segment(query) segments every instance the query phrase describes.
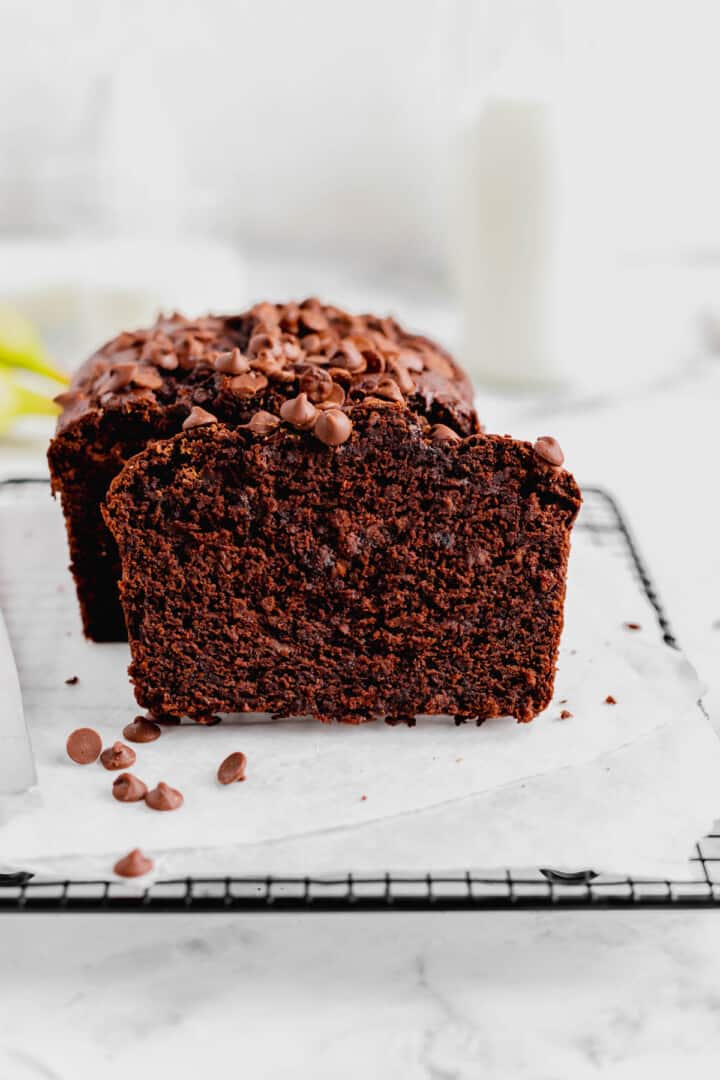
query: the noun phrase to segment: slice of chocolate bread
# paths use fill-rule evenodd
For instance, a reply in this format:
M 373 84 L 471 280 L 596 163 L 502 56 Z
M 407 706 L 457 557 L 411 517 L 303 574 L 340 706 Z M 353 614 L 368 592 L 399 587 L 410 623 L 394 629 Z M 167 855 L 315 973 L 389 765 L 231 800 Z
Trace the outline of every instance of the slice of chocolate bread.
M 122 559 L 121 594 L 132 653 L 131 672 L 138 702 L 155 713 L 204 718 L 215 712 L 257 711 L 358 722 L 378 717 L 409 720 L 421 713 L 483 719 L 508 713 L 525 722 L 550 702 L 562 624 L 570 531 L 582 500 L 574 479 L 558 465 L 563 459 L 552 439 L 532 444 L 480 433 L 462 439 L 446 425 L 433 426 L 402 404 L 370 396 L 362 402 L 308 417 L 307 400 L 294 399 L 282 408 L 283 421 L 265 411 L 234 430 L 197 409 L 182 435 L 153 443 L 128 463 L 110 487 L 103 512 Z
M 115 545 L 102 520 L 101 506 L 109 484 L 131 457 L 151 441 L 177 434 L 193 408 L 204 409 L 229 425 L 244 424 L 261 409 L 278 415 L 283 402 L 305 392 L 312 403 L 342 404 L 373 396 L 382 400 L 405 401 L 412 411 L 465 435 L 481 430 L 472 406 L 472 389 L 466 375 L 440 347 L 420 335 L 410 334 L 391 319 L 353 315 L 311 299 L 299 304 L 260 304 L 240 315 L 189 320 L 179 315 L 159 319 L 151 329 L 123 333 L 99 350 L 77 373 L 69 390 L 58 397 L 63 409 L 48 455 L 54 492 L 61 495 L 85 633 L 95 640 L 118 640 L 126 634 L 116 591 L 120 570 Z

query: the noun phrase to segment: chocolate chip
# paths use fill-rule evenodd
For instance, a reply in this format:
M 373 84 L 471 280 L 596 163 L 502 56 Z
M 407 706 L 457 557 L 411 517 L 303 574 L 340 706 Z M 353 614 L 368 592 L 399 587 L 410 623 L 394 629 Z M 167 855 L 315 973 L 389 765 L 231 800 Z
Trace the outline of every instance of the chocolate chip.
M 566 709 L 563 709 L 560 713 L 560 718 L 564 720 L 565 719 L 573 718 L 573 713 Z
M 117 801 L 126 802 L 138 802 L 144 800 L 148 790 L 146 784 L 130 773 L 123 773 L 115 779 L 112 786 L 112 792 L 113 796 Z
M 68 755 L 75 763 L 83 765 L 95 762 L 100 755 L 102 748 L 102 740 L 100 736 L 95 730 L 88 728 L 80 728 L 72 732 L 68 737 L 66 743 L 66 750 Z
M 151 367 L 140 367 L 133 377 L 132 383 L 136 386 L 153 390 L 158 389 L 163 386 L 163 378 L 155 368 Z
M 544 462 L 555 467 L 560 467 L 564 461 L 564 455 L 558 443 L 553 437 L 547 436 L 541 436 L 535 442 L 533 448 L 535 455 Z
M 328 322 L 326 317 L 318 308 L 310 307 L 302 307 L 299 313 L 299 321 L 301 325 L 311 331 L 318 332 L 326 330 L 328 326 Z
M 606 699 L 605 699 L 604 703 L 611 705 L 616 705 L 617 703 L 616 699 L 611 695 L 607 695 Z
M 255 371 L 250 371 L 245 374 L 242 374 L 232 378 L 229 385 L 232 392 L 240 396 L 252 396 L 266 388 L 268 384 L 268 379 L 263 373 Z
M 136 755 L 133 749 L 118 741 L 111 746 L 103 750 L 100 756 L 101 764 L 109 771 L 128 768 L 134 764 L 136 760 Z
M 625 626 L 628 630 L 637 631 L 642 629 L 641 624 L 634 622 L 626 622 Z
M 213 365 L 216 371 L 224 374 L 237 375 L 248 373 L 250 369 L 250 365 L 247 359 L 241 352 L 238 347 L 230 351 L 220 353 L 215 357 Z
M 154 866 L 153 860 L 147 857 L 138 849 L 134 849 L 130 853 L 119 860 L 114 867 L 114 873 L 119 876 L 132 878 L 142 876 L 146 874 L 152 870 Z
M 121 363 L 114 363 L 102 387 L 104 392 L 113 393 L 127 386 L 133 381 L 139 370 L 137 363 L 131 362 L 125 362 Z
M 181 807 L 183 805 L 184 799 L 180 792 L 161 781 L 155 788 L 147 792 L 145 799 L 146 805 L 150 808 L 159 811 L 171 811 Z
M 152 356 L 151 361 L 155 366 L 168 371 L 176 370 L 180 364 L 177 355 L 173 352 L 158 352 Z
M 65 679 L 66 685 L 77 685 L 79 681 L 79 676 L 75 675 Z
M 218 423 L 217 417 L 198 406 L 193 406 L 189 414 L 182 424 L 183 430 L 187 431 L 199 426 L 203 426 Z
M 440 443 L 455 443 L 460 441 L 461 437 L 453 430 L 447 426 L 442 424 L 436 424 L 431 429 L 430 434 L 433 442 Z
M 310 401 L 317 404 L 326 400 L 330 397 L 334 384 L 328 372 L 322 368 L 310 367 L 301 374 L 299 382 L 299 390 L 305 393 Z
M 354 374 L 359 374 L 366 370 L 367 365 L 364 357 L 352 340 L 346 338 L 340 344 L 331 356 L 331 365 L 344 369 Z
M 309 401 L 307 394 L 303 392 L 296 397 L 286 400 L 280 408 L 280 415 L 283 420 L 301 430 L 308 430 L 313 427 L 318 416 L 318 412 L 314 405 Z
M 344 412 L 338 408 L 334 408 L 323 411 L 316 422 L 313 433 L 318 440 L 329 446 L 338 446 L 346 442 L 350 437 L 353 427 L 352 422 Z
M 257 356 L 264 352 L 269 352 L 273 353 L 278 344 L 275 338 L 266 332 L 259 332 L 252 335 L 248 343 L 247 349 L 250 355 Z
M 204 726 L 216 726 L 222 722 L 222 717 L 214 714 L 208 714 L 194 717 L 194 723 Z
M 389 367 L 393 377 L 396 381 L 403 395 L 411 395 L 415 390 L 415 383 L 408 371 L 403 365 L 393 360 L 389 361 Z
M 250 420 L 246 426 L 254 435 L 263 436 L 269 434 L 279 426 L 281 420 L 276 416 L 260 409 Z
M 74 390 L 69 390 L 60 393 L 53 397 L 53 402 L 63 408 L 65 408 L 75 404 L 83 396 L 80 391 Z
M 446 379 L 451 380 L 454 378 L 454 371 L 451 363 L 444 357 L 436 353 L 423 351 L 422 360 L 424 368 Z
M 221 784 L 226 785 L 245 780 L 245 771 L 247 762 L 246 757 L 242 752 L 233 752 L 220 765 L 217 772 L 217 779 Z
M 123 736 L 130 741 L 136 743 L 146 743 L 154 741 L 162 735 L 161 729 L 156 723 L 141 716 L 137 716 L 132 723 L 128 724 L 123 730 Z
M 375 387 L 373 392 L 376 396 L 389 401 L 400 404 L 404 403 L 404 396 L 399 386 L 395 380 L 389 377 L 385 377 L 380 379 Z

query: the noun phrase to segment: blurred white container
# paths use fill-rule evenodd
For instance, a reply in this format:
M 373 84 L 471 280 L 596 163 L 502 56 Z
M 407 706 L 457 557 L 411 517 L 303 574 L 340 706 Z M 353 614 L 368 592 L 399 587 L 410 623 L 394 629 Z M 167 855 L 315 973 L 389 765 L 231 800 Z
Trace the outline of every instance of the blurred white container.
M 558 290 L 560 218 L 556 109 L 546 100 L 491 94 L 464 124 L 459 135 L 457 192 L 453 266 L 464 321 L 463 361 L 473 376 L 490 382 L 528 386 L 557 381 L 560 373 L 554 309 Z

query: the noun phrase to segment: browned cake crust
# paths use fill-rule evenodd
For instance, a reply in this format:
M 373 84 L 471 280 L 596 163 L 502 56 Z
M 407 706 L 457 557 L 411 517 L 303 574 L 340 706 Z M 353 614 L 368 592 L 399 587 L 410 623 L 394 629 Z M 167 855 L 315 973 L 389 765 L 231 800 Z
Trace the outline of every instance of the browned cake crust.
M 104 515 L 122 556 L 121 590 L 132 653 L 131 673 L 139 703 L 155 712 L 203 718 L 214 712 L 259 711 L 357 722 L 378 717 L 407 721 L 419 714 L 451 714 L 464 719 L 509 715 L 528 721 L 550 701 L 561 629 L 570 531 L 581 501 L 575 480 L 551 460 L 554 449 L 481 433 L 459 438 L 446 427 L 435 427 L 405 404 L 370 396 L 344 408 L 340 445 L 327 445 L 315 429 L 298 431 L 296 410 L 290 420 L 234 428 L 211 422 L 152 445 L 128 463 L 109 489 Z
M 178 433 L 194 407 L 231 426 L 245 424 L 261 410 L 277 417 L 284 402 L 305 392 L 311 404 L 349 406 L 366 398 L 404 402 L 413 413 L 465 436 L 481 430 L 472 405 L 472 389 L 464 373 L 442 349 L 424 337 L 406 332 L 393 319 L 351 315 L 311 299 L 299 304 L 260 304 L 240 315 L 188 320 L 179 315 L 159 319 L 151 329 L 124 333 L 103 347 L 79 370 L 69 390 L 58 398 L 64 409 L 48 453 L 53 490 L 61 496 L 85 633 L 95 640 L 116 640 L 125 637 L 124 620 L 116 592 L 120 570 L 115 545 L 102 520 L 101 506 L 110 483 L 130 458 L 152 441 Z M 331 417 L 320 426 L 333 439 Z

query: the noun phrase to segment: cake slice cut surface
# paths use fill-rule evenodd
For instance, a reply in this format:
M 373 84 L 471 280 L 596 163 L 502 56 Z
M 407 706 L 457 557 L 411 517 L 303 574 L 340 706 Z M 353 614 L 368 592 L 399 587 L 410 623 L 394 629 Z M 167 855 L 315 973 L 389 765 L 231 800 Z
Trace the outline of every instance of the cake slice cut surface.
M 139 704 L 157 714 L 187 715 L 199 720 L 217 712 L 268 712 L 276 716 L 312 716 L 323 721 L 411 720 L 419 714 L 448 714 L 464 719 L 511 715 L 526 722 L 550 702 L 561 632 L 570 531 L 582 500 L 573 477 L 528 443 L 480 433 L 461 438 L 449 428 L 433 426 L 401 404 L 370 399 L 345 409 L 352 422 L 340 445 L 324 444 L 313 434 L 284 423 L 234 427 L 209 422 L 150 445 L 127 463 L 110 487 L 103 512 L 121 559 L 120 593 L 132 653 L 131 674 Z

